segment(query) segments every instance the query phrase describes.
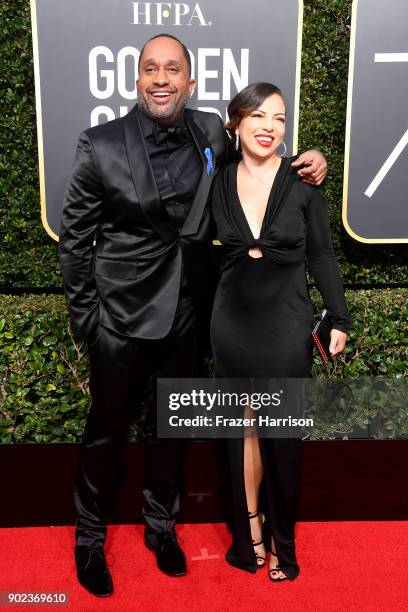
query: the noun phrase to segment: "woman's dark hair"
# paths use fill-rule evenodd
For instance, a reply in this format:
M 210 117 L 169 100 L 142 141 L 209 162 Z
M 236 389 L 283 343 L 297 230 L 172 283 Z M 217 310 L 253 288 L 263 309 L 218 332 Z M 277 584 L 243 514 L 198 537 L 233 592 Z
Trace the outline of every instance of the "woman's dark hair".
M 186 60 L 188 68 L 188 76 L 191 77 L 191 59 L 187 47 L 176 37 L 172 35 L 164 33 L 162 33 L 154 36 L 147 40 L 140 51 L 138 63 L 138 74 L 140 70 L 141 59 L 146 46 L 148 43 L 155 39 L 163 37 L 169 38 L 177 42 L 181 46 L 183 54 Z
M 244 117 L 248 116 L 262 104 L 266 98 L 274 94 L 281 96 L 285 103 L 283 95 L 280 89 L 273 84 L 264 82 L 257 82 L 249 85 L 239 92 L 231 101 L 227 109 L 229 120 L 225 127 L 228 131 L 231 137 L 234 138 L 236 128 Z

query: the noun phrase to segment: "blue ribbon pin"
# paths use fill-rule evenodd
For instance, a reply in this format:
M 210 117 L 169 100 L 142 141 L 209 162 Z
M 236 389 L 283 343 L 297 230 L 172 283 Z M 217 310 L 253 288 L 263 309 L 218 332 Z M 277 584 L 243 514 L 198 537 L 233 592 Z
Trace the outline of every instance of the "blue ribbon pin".
M 215 171 L 213 159 L 213 154 L 211 148 L 207 147 L 206 149 L 205 147 L 204 153 L 207 159 L 207 166 L 206 171 L 208 176 L 213 176 Z

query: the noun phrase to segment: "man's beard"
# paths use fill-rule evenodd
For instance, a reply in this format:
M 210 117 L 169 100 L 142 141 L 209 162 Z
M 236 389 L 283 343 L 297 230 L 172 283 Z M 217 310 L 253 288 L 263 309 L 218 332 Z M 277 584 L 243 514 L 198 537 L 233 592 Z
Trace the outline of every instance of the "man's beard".
M 138 105 L 143 111 L 148 116 L 152 119 L 160 122 L 161 121 L 172 122 L 176 120 L 183 111 L 187 104 L 189 97 L 189 92 L 187 91 L 184 95 L 170 104 L 169 106 L 162 110 L 150 107 L 148 101 L 142 94 L 138 93 L 137 101 Z

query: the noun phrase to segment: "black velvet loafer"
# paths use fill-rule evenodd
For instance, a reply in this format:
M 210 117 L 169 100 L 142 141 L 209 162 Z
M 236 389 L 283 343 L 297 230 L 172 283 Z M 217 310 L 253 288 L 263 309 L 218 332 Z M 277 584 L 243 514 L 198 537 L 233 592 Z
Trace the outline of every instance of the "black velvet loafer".
M 107 597 L 113 593 L 113 584 L 111 575 L 107 567 L 103 547 L 101 544 L 97 544 L 89 546 L 76 546 L 75 551 L 75 556 L 78 580 L 82 586 L 94 595 L 101 597 Z
M 182 576 L 186 574 L 187 570 L 185 555 L 178 542 L 178 537 L 174 530 L 161 533 L 154 534 L 153 538 L 155 543 L 153 543 L 145 533 L 145 543 L 148 549 L 153 551 L 155 553 L 158 567 L 161 571 L 170 576 Z

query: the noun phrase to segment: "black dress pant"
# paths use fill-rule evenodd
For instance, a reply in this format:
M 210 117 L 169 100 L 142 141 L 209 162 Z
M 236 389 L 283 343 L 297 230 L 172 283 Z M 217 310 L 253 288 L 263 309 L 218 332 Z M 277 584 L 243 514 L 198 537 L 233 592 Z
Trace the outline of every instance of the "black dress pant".
M 99 325 L 96 336 L 89 345 L 91 405 L 83 437 L 74 494 L 77 517 L 76 541 L 79 546 L 105 542 L 107 518 L 121 463 L 121 457 L 133 418 L 138 412 L 142 400 L 146 401 L 147 388 L 154 390 L 150 397 L 149 410 L 156 412 L 155 399 L 156 378 L 161 377 L 192 377 L 196 338 L 196 321 L 190 297 L 184 297 L 179 300 L 174 322 L 169 334 L 161 340 L 140 340 L 120 335 L 108 328 Z M 145 468 L 143 490 L 145 501 L 142 511 L 146 525 L 146 537 L 155 545 L 155 534 L 171 529 L 174 525 L 179 509 L 184 447 L 184 440 L 156 439 L 145 442 Z

